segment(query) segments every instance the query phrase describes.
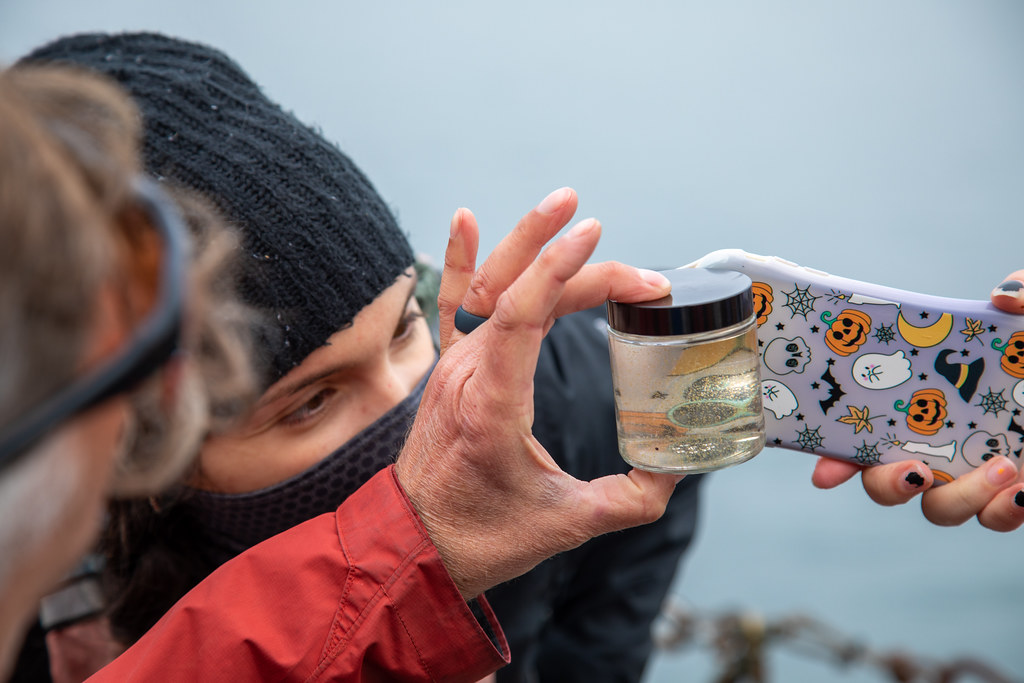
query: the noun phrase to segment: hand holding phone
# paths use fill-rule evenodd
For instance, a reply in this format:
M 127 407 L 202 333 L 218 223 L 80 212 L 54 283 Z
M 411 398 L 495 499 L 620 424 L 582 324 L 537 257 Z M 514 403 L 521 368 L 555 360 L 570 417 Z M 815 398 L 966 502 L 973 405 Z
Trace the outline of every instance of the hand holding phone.
M 948 482 L 998 455 L 1006 455 L 1020 468 L 1024 446 L 1024 319 L 996 309 L 990 302 L 937 297 L 839 277 L 780 259 L 731 249 L 714 252 L 688 265 L 741 271 L 753 279 L 762 375 L 762 391 L 768 445 L 838 458 L 868 466 L 909 459 L 923 460 L 932 469 L 937 484 Z

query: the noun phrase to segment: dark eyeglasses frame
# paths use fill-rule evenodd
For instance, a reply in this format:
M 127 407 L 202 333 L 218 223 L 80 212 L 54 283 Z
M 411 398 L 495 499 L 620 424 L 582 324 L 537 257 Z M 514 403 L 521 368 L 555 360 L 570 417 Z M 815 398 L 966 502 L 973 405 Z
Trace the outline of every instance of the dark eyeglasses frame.
M 5 427 L 0 435 L 0 470 L 19 460 L 41 439 L 64 422 L 115 395 L 131 389 L 163 366 L 179 346 L 187 268 L 188 233 L 176 208 L 154 181 L 140 177 L 134 184 L 135 201 L 145 212 L 150 222 L 163 241 L 162 261 L 155 307 L 129 338 L 119 354 L 88 374 L 76 380 L 66 389 L 51 397 L 18 421 L 18 425 Z

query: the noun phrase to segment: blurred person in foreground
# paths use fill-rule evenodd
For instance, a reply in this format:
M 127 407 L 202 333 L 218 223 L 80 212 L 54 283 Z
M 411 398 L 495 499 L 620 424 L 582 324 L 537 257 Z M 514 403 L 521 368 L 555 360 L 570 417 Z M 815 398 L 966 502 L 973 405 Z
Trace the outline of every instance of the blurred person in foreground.
M 0 383 L 0 679 L 10 675 L 15 653 L 43 594 L 51 591 L 95 540 L 107 496 L 151 494 L 180 475 L 201 438 L 243 403 L 251 388 L 244 329 L 246 322 L 217 271 L 234 243 L 197 201 L 192 208 L 196 226 L 203 228 L 203 258 L 189 265 L 189 237 L 175 206 L 140 173 L 138 113 L 123 93 L 106 79 L 61 69 L 25 67 L 0 70 L 0 356 L 3 366 Z
M 158 34 L 73 35 L 37 49 L 26 59 L 67 61 L 108 73 L 130 92 L 144 114 L 147 168 L 156 176 L 199 192 L 215 203 L 242 235 L 246 262 L 239 286 L 246 300 L 269 324 L 259 349 L 266 366 L 263 397 L 238 430 L 204 442 L 183 485 L 152 506 L 147 499 L 116 506 L 108 537 L 109 616 L 117 637 L 127 645 L 139 639 L 186 591 L 223 563 L 274 535 L 334 509 L 395 460 L 408 433 L 437 356 L 422 309 L 436 308 L 437 286 L 429 287 L 430 272 L 414 266 L 412 249 L 382 198 L 352 161 L 320 135 L 270 101 L 237 64 L 213 48 Z M 506 680 L 639 680 L 652 647 L 650 629 L 695 528 L 698 476 L 681 484 L 658 523 L 599 538 L 550 560 L 516 580 L 488 590 L 487 596 L 508 639 L 513 662 L 498 674 Z M 630 472 L 618 453 L 603 307 L 567 315 L 552 323 L 534 361 L 531 433 L 556 466 L 581 481 Z M 470 291 L 470 310 L 488 312 L 496 306 L 489 277 L 510 278 L 576 210 L 576 192 L 562 187 L 537 205 Z M 453 282 L 467 283 L 474 263 L 448 260 L 442 293 L 441 350 L 452 338 Z M 476 229 L 467 210 L 453 220 L 453 256 L 475 259 Z M 632 295 L 649 298 L 662 293 L 656 284 L 634 280 Z M 606 263 L 593 272 L 606 272 L 608 288 L 627 270 Z M 510 507 L 505 524 L 530 528 L 532 517 L 515 518 Z M 397 532 L 378 522 L 372 530 L 381 540 Z M 506 262 L 522 240 L 532 251 Z M 468 525 L 463 543 L 475 539 Z

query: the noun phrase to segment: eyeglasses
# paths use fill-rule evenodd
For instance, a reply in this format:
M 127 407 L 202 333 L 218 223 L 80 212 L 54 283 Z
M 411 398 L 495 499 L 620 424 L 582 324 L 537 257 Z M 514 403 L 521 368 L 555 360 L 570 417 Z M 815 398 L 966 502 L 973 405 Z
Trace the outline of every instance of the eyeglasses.
M 115 395 L 131 389 L 162 367 L 179 346 L 186 272 L 187 232 L 176 208 L 153 181 L 140 177 L 135 184 L 135 202 L 145 213 L 163 242 L 162 257 L 155 306 L 127 341 L 122 352 L 33 410 L 15 426 L 7 426 L 0 435 L 0 470 L 17 461 L 40 439 L 65 421 Z

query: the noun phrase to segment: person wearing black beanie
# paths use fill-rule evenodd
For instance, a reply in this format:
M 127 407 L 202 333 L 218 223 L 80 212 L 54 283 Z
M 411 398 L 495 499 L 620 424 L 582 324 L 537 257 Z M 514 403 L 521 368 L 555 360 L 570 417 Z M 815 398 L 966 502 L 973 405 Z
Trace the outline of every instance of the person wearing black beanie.
M 249 422 L 234 436 L 209 439 L 199 455 L 197 466 L 187 485 L 156 502 L 138 501 L 114 505 L 107 546 L 111 621 L 115 635 L 125 643 L 137 640 L 180 595 L 222 563 L 267 538 L 335 507 L 396 457 L 407 434 L 436 354 L 413 292 L 413 252 L 388 207 L 356 165 L 334 145 L 271 101 L 231 58 L 210 47 L 152 33 L 71 35 L 33 51 L 23 61 L 67 62 L 108 74 L 129 91 L 142 111 L 146 168 L 159 180 L 202 193 L 238 228 L 244 242 L 239 293 L 261 316 L 259 330 L 267 391 Z M 498 672 L 499 680 L 592 680 L 596 672 L 623 680 L 639 680 L 651 648 L 650 628 L 694 531 L 699 477 L 685 479 L 659 523 L 592 541 L 489 593 L 512 648 L 513 665 Z M 535 435 L 567 473 L 585 479 L 629 471 L 617 452 L 606 339 L 599 309 L 560 318 L 543 344 L 535 379 Z M 548 200 L 566 202 L 567 191 L 555 191 Z
M 359 168 L 340 150 L 269 99 L 235 63 L 218 50 L 152 33 L 82 34 L 53 42 L 30 53 L 22 61 L 68 62 L 108 74 L 129 90 L 140 108 L 145 126 L 144 157 L 148 171 L 159 179 L 192 188 L 213 201 L 228 219 L 242 227 L 245 255 L 239 290 L 245 301 L 262 313 L 270 339 L 261 345 L 270 383 L 281 378 L 338 330 L 352 323 L 352 318 L 413 264 L 413 252 L 388 207 Z

